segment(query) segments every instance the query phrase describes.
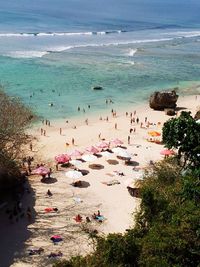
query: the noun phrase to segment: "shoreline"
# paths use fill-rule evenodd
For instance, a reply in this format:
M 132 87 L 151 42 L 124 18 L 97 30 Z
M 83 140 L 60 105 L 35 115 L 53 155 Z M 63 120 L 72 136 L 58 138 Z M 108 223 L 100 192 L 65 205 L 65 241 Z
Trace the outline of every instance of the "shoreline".
M 51 151 L 55 152 L 55 155 L 51 154 L 48 159 L 54 160 L 54 156 L 57 154 L 62 153 L 75 149 L 79 147 L 81 148 L 90 144 L 90 142 L 94 142 L 98 143 L 100 141 L 98 138 L 99 133 L 101 133 L 101 139 L 108 139 L 110 134 L 108 130 L 112 131 L 116 122 L 119 120 L 121 129 L 118 127 L 117 131 L 112 132 L 114 135 L 112 139 L 116 137 L 121 138 L 124 142 L 129 134 L 127 130 L 132 127 L 137 126 L 137 124 L 131 125 L 129 122 L 129 114 L 127 118 L 125 115 L 126 112 L 130 113 L 136 111 L 136 117 L 140 117 L 140 122 L 145 119 L 147 112 L 150 116 L 146 118 L 154 118 L 155 121 L 152 121 L 152 123 L 156 123 L 161 116 L 161 123 L 163 123 L 166 119 L 170 119 L 171 117 L 164 114 L 164 111 L 158 111 L 154 110 L 149 107 L 148 103 L 143 103 L 132 108 L 128 107 L 125 109 L 120 108 L 120 113 L 115 110 L 117 113 L 117 117 L 112 117 L 111 111 L 107 114 L 105 110 L 104 116 L 99 115 L 98 118 L 96 114 L 87 116 L 89 114 L 85 114 L 85 116 L 74 119 L 73 118 L 68 120 L 68 124 L 64 119 L 55 119 L 50 121 L 51 125 L 50 127 L 40 122 L 37 123 L 37 125 L 33 126 L 29 133 L 33 134 L 37 138 L 40 144 L 44 143 L 43 149 L 49 142 L 48 138 L 51 138 L 51 145 L 53 144 L 55 139 L 57 146 L 59 143 L 60 149 L 56 147 L 56 149 L 52 147 Z M 194 107 L 191 105 L 189 103 L 194 100 L 196 95 L 191 95 L 187 96 L 179 96 L 177 103 L 177 109 L 180 105 L 181 108 L 187 107 L 188 103 L 189 104 L 188 109 L 193 113 L 195 112 Z M 85 139 L 78 136 L 79 131 L 84 134 L 87 130 L 92 130 L 91 134 L 92 138 L 88 138 L 88 134 L 85 135 Z M 42 127 L 46 132 L 46 136 L 41 136 L 40 131 Z M 75 140 L 75 145 L 70 144 L 73 137 Z M 47 157 L 44 150 L 42 153 L 44 158 L 48 158 Z M 85 119 L 89 120 L 88 121 L 88 125 L 86 125 Z M 67 142 L 70 146 L 64 146 Z M 59 133 L 61 127 L 62 134 Z M 102 120 L 99 120 L 99 117 L 102 117 Z M 108 116 L 108 122 L 105 120 Z M 124 119 L 128 122 L 125 124 Z M 122 135 L 126 132 L 125 137 Z M 130 125 L 127 128 L 127 123 Z M 63 145 L 61 148 L 61 141 Z M 94 131 L 96 135 L 94 137 Z M 76 129 L 73 127 L 76 126 Z

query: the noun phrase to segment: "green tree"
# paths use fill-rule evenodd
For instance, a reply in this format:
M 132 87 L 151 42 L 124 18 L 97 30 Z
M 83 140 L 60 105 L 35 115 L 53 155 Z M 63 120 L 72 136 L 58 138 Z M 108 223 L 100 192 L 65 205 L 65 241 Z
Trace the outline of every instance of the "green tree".
M 26 146 L 33 138 L 27 134 L 27 129 L 36 118 L 36 117 L 29 108 L 24 105 L 18 98 L 11 97 L 6 94 L 3 90 L 3 86 L 0 86 L 0 186 L 3 187 L 7 186 L 15 180 L 15 178 L 20 176 L 19 165 L 19 160 L 23 157 Z
M 190 114 L 190 112 L 184 112 L 184 110 L 178 118 L 173 118 L 164 123 L 163 132 L 163 142 L 167 148 L 172 149 L 178 149 L 178 155 L 179 163 L 183 165 L 183 167 L 188 166 L 194 167 L 196 168 L 200 168 L 200 124 L 198 124 Z

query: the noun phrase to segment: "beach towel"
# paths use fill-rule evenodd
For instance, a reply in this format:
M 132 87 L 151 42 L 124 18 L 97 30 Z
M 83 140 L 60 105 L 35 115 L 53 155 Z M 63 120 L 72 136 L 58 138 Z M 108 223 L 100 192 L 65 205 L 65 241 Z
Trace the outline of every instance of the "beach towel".
M 61 236 L 57 235 L 55 235 L 50 238 L 54 243 L 59 242 L 63 240 Z
M 101 215 L 102 216 L 96 216 L 96 220 L 99 222 L 103 222 L 105 219 L 105 217 Z
M 48 212 L 46 213 L 54 211 L 53 208 L 45 208 L 45 212 Z

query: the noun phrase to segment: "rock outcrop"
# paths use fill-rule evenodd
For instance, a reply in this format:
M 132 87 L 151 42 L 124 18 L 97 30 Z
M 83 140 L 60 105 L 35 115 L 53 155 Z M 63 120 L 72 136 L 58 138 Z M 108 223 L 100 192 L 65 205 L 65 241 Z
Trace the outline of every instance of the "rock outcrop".
M 176 114 L 175 111 L 175 109 L 169 108 L 165 108 L 164 110 L 166 115 L 173 116 Z
M 176 108 L 176 104 L 178 97 L 178 96 L 174 90 L 172 91 L 167 91 L 159 92 L 157 91 L 153 93 L 150 97 L 149 102 L 149 104 L 152 109 L 159 110 L 163 110 L 167 108 L 171 109 L 175 109 Z
M 200 118 L 200 111 L 199 109 L 196 113 L 194 118 L 197 120 L 199 120 Z

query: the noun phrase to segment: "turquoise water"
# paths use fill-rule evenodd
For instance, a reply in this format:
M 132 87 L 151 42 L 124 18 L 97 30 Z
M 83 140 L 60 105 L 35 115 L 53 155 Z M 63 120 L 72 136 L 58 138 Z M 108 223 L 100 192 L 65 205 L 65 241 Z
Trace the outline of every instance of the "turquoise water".
M 67 1 L 60 0 L 58 5 L 55 1 L 37 0 L 32 3 L 25 0 L 19 1 L 0 1 L 0 80 L 9 94 L 19 96 L 24 102 L 32 107 L 36 113 L 47 118 L 67 118 L 83 114 L 83 108 L 89 113 L 103 112 L 107 109 L 131 106 L 144 102 L 152 91 L 175 87 L 180 87 L 180 92 L 188 93 L 182 87 L 189 87 L 200 82 L 200 20 L 198 15 L 200 5 L 197 1 L 193 0 L 180 6 L 180 0 L 165 2 L 157 0 L 153 0 L 148 5 L 144 0 L 138 1 L 105 1 L 106 9 L 102 2 L 85 0 Z M 97 85 L 103 86 L 103 91 L 95 91 L 90 88 Z M 106 106 L 105 99 L 112 99 L 114 104 Z M 81 106 L 81 112 L 77 112 L 77 106 Z M 52 108 L 48 105 L 53 102 Z M 90 105 L 90 110 L 86 107 Z

